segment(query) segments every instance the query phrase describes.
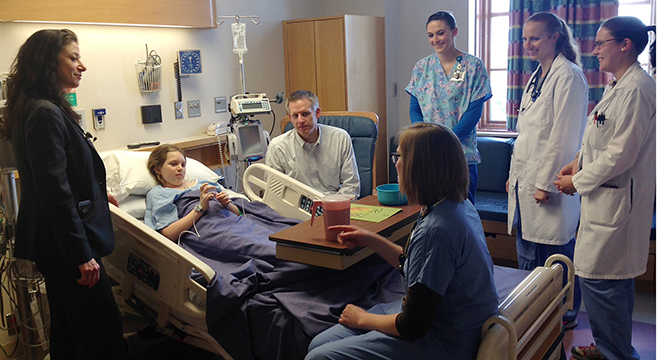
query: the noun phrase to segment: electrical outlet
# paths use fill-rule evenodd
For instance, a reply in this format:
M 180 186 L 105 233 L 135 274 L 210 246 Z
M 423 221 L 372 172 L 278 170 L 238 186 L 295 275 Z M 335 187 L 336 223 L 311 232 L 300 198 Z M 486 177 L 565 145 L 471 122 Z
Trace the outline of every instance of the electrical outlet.
M 175 117 L 176 119 L 180 119 L 184 118 L 183 107 L 183 103 L 181 102 L 176 102 L 174 103 L 175 113 Z
M 215 104 L 215 113 L 220 113 L 227 112 L 227 105 L 226 98 L 227 97 L 224 96 L 220 97 L 216 97 L 214 98 Z
M 105 127 L 105 123 L 106 109 L 102 108 L 103 109 L 92 109 L 92 110 L 94 117 L 94 129 L 104 129 Z
M 194 100 L 190 101 L 187 101 L 188 112 L 188 116 L 189 118 L 194 117 L 200 117 L 201 115 L 200 104 L 200 100 Z

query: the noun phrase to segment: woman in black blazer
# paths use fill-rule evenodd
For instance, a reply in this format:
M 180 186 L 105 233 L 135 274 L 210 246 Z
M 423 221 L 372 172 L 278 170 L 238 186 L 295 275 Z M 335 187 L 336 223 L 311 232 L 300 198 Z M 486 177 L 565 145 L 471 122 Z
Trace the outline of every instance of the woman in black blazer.
M 122 359 L 125 353 L 121 317 L 107 276 L 100 258 L 111 253 L 115 246 L 105 182 L 105 168 L 91 141 L 76 121 L 78 117 L 64 97 L 64 90 L 78 87 L 82 74 L 86 69 L 80 60 L 77 37 L 71 30 L 41 30 L 33 34 L 21 47 L 11 69 L 6 112 L 2 130 L 11 140 L 16 158 L 21 187 L 21 193 L 14 253 L 16 257 L 34 261 L 45 278 L 51 314 L 50 356 L 52 360 L 63 359 Z

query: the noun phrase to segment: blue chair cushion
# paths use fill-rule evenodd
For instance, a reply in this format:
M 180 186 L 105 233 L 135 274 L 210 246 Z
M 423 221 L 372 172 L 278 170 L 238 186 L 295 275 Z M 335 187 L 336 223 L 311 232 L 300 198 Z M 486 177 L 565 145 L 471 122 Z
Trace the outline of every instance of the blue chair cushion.
M 482 158 L 481 162 L 478 166 L 478 180 L 477 191 L 496 192 L 506 193 L 505 186 L 509 173 L 511 156 L 515 139 L 511 138 L 485 137 L 479 137 L 477 146 Z M 476 203 L 479 201 L 476 196 Z
M 475 206 L 480 216 L 481 220 L 486 220 L 507 223 L 508 201 L 508 197 L 506 192 L 501 193 L 499 192 L 477 191 L 475 199 Z
M 318 123 L 341 128 L 347 131 L 351 138 L 354 150 L 360 179 L 360 197 L 364 197 L 372 194 L 373 184 L 373 168 L 374 154 L 378 131 L 377 125 L 370 119 L 366 117 L 352 116 L 322 116 L 318 119 Z M 285 128 L 285 132 L 293 129 L 293 125 L 290 121 Z

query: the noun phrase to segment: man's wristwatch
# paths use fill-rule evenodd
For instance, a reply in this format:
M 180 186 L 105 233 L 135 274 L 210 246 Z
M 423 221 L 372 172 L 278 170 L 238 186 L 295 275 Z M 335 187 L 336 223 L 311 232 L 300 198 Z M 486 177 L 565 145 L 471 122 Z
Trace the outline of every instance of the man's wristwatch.
M 197 204 L 194 209 L 195 211 L 200 213 L 203 214 L 207 211 L 203 209 L 200 204 Z

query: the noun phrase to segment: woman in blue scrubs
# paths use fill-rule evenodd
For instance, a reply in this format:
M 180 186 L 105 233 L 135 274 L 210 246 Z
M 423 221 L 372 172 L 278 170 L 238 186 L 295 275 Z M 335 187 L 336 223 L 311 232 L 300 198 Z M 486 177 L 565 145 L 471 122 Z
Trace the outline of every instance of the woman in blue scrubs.
M 350 304 L 343 311 L 338 324 L 318 335 L 310 344 L 307 359 L 476 359 L 482 324 L 497 311 L 497 295 L 493 280 L 493 264 L 486 245 L 480 219 L 474 207 L 467 199 L 469 177 L 468 170 L 459 139 L 448 127 L 439 124 L 419 123 L 408 128 L 399 135 L 398 157 L 395 165 L 398 172 L 401 191 L 406 194 L 411 204 L 420 204 L 422 209 L 417 225 L 404 248 L 376 234 L 354 226 L 337 226 L 342 232 L 338 238 L 339 243 L 352 247 L 368 246 L 393 266 L 401 270 L 407 295 L 399 301 L 378 305 L 367 311 Z

